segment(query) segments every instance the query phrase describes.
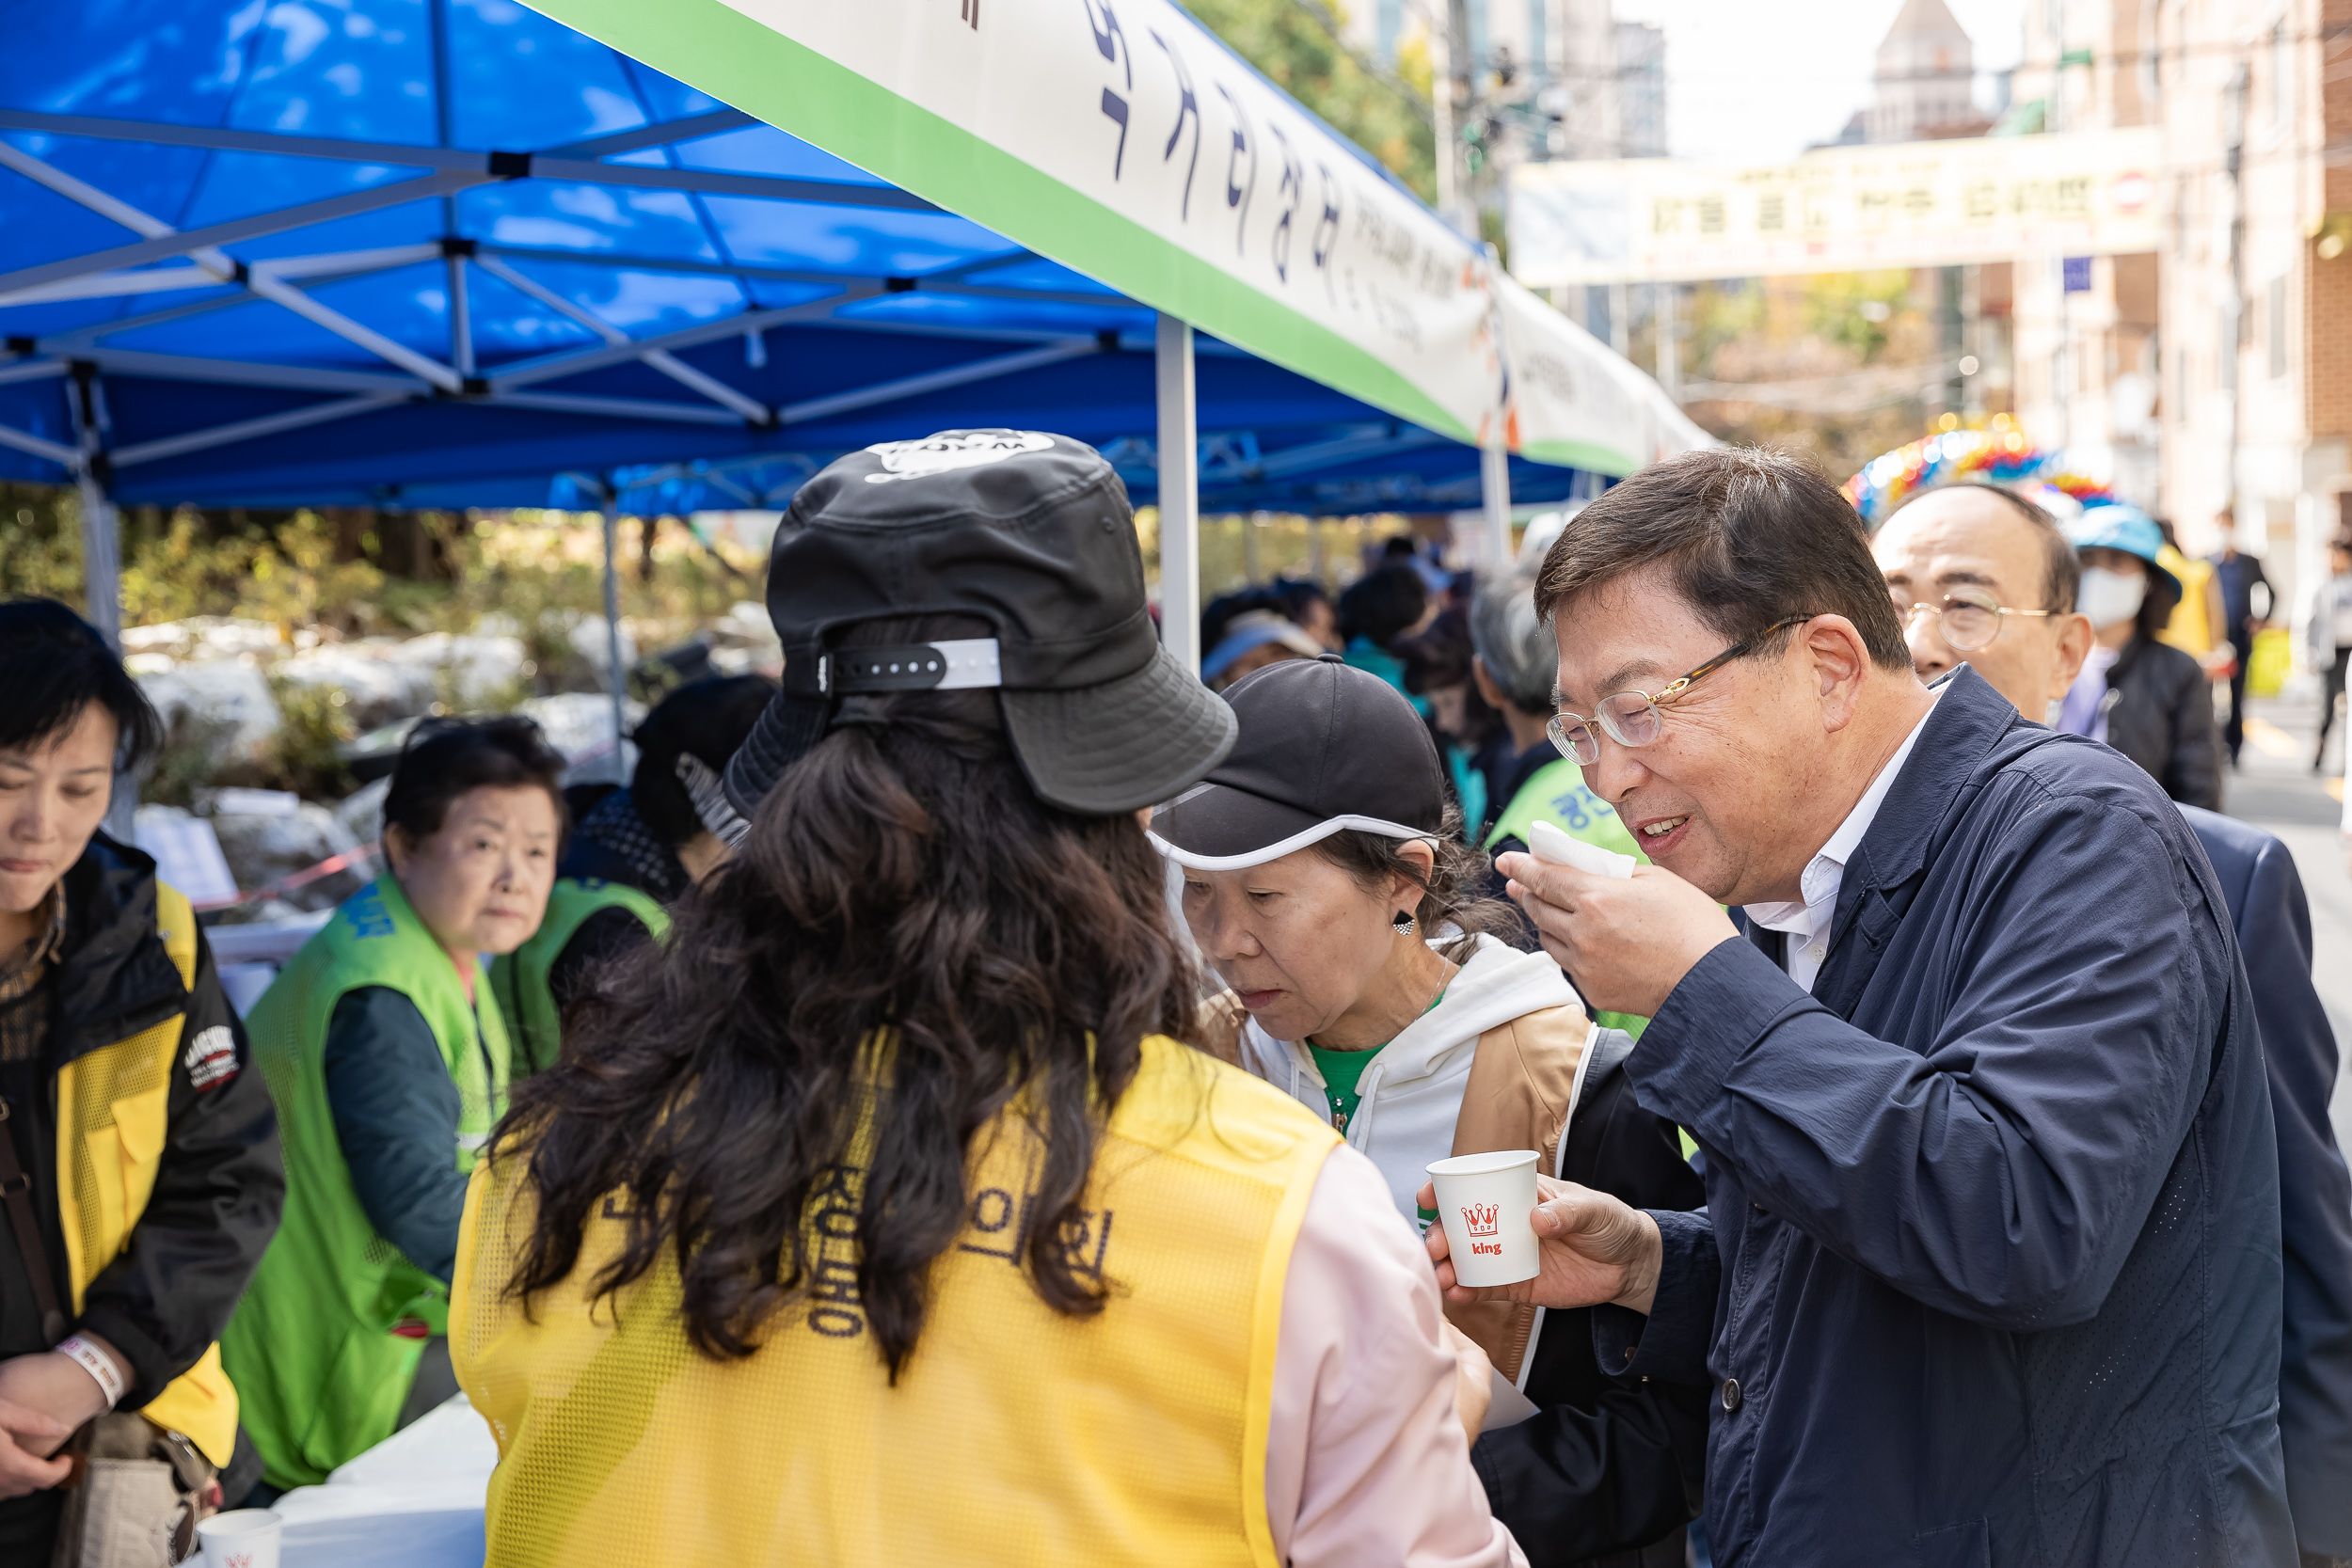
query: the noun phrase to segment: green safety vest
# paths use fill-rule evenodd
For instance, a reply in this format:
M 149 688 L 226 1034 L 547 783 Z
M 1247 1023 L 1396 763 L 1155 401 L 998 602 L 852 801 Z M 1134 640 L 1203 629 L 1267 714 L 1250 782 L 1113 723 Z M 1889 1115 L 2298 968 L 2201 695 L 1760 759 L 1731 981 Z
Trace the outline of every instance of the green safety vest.
M 246 1021 L 251 1044 L 276 1102 L 288 1188 L 281 1225 L 221 1339 L 225 1363 L 241 1397 L 243 1423 L 264 1460 L 267 1480 L 280 1488 L 321 1482 L 329 1471 L 391 1434 L 429 1334 L 447 1333 L 448 1289 L 377 1233 L 358 1201 L 340 1144 L 323 1077 L 328 1023 L 338 1000 L 356 988 L 388 987 L 408 997 L 431 1027 L 461 1104 L 456 1169 L 469 1172 L 505 1107 L 510 1045 L 496 1002 L 479 983 L 470 1006 L 449 954 L 422 925 L 394 879 L 386 876 L 348 898 L 276 978 Z
M 657 900 L 633 886 L 603 879 L 563 878 L 555 882 L 540 927 L 532 938 L 512 953 L 494 958 L 490 980 L 501 1008 L 514 1027 L 517 1074 L 535 1073 L 553 1065 L 561 1050 L 561 1018 L 549 984 L 550 970 L 580 927 L 594 913 L 614 906 L 629 911 L 658 941 L 668 935 L 670 916 Z
M 1579 840 L 1613 852 L 1631 855 L 1642 864 L 1649 862 L 1614 809 L 1585 787 L 1580 766 L 1565 757 L 1544 766 L 1526 782 L 1492 827 L 1484 844 L 1490 852 L 1506 838 L 1527 843 L 1533 823 L 1547 820 Z M 1622 1029 L 1638 1039 L 1648 1020 L 1633 1015 L 1602 1012 L 1597 1015 L 1602 1026 Z

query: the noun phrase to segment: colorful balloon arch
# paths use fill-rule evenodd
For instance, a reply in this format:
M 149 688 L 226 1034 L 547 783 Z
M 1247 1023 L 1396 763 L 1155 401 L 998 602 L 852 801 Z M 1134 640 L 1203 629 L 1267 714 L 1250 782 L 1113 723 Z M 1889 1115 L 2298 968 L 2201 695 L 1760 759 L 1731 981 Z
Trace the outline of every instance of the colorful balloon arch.
M 1844 484 L 1843 491 L 1871 531 L 1905 499 L 1918 490 L 1953 483 L 1986 483 L 2018 490 L 2070 518 L 2083 507 L 2117 499 L 2101 483 L 2065 469 L 2062 453 L 2042 450 L 2003 416 L 1996 416 L 1997 423 L 1988 429 L 1958 429 L 1934 434 L 1870 460 Z

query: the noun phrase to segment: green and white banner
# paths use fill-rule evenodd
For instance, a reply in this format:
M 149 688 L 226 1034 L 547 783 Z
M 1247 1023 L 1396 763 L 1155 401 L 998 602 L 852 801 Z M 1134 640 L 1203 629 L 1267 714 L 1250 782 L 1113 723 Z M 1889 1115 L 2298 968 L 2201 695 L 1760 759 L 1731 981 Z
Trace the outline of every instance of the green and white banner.
M 1480 443 L 1498 429 L 1505 380 L 1496 325 L 1581 389 L 1622 383 L 1612 354 L 1492 270 L 1482 255 L 1167 0 L 964 0 L 960 13 L 933 0 L 532 0 L 543 12 L 864 169 L 1249 352 L 1445 435 Z M 1556 426 L 1610 407 L 1609 399 L 1547 394 L 1519 403 L 1517 433 L 1530 455 L 1624 473 L 1656 454 L 1621 418 Z
M 1500 276 L 1493 284 L 1510 369 L 1504 434 L 1509 450 L 1538 461 L 1620 476 L 1676 452 L 1716 443 L 1667 397 L 1658 382 L 1607 347 L 1510 277 Z

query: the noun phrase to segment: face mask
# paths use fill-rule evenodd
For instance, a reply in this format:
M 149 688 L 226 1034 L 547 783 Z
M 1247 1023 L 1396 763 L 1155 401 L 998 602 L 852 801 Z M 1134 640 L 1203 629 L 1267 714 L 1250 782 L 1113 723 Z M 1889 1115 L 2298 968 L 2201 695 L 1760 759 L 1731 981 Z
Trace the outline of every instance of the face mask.
M 2145 577 L 2127 576 L 2099 567 L 2089 567 L 2082 570 L 2077 604 L 2078 610 L 2089 618 L 2095 629 L 2102 630 L 2136 616 L 2145 597 L 2147 586 Z

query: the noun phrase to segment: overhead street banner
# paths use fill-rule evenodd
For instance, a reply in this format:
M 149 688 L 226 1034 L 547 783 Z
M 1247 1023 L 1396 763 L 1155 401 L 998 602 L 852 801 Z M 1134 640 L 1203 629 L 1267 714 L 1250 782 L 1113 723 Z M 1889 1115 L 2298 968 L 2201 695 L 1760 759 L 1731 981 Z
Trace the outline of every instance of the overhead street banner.
M 959 12 L 935 0 L 531 0 L 537 9 L 910 192 L 1251 353 L 1455 439 L 1484 443 L 1507 425 L 1495 271 L 1485 256 L 1167 0 L 1059 0 L 1052 5 L 964 0 Z M 1652 459 L 1661 430 L 1684 446 L 1706 440 L 1650 383 L 1649 443 L 1624 446 L 1599 426 L 1551 427 L 1518 420 L 1531 452 L 1578 451 L 1598 471 L 1622 475 Z M 1614 358 L 1563 320 L 1539 331 L 1550 358 Z M 1616 372 L 1590 363 L 1580 383 L 1595 387 Z
M 1744 166 L 1650 159 L 1524 165 L 1511 176 L 1508 214 L 1512 272 L 1529 286 L 1680 280 L 1947 265 L 2039 256 L 2131 253 L 2159 249 L 2157 129 L 2138 128 L 1826 149 L 1783 163 Z

